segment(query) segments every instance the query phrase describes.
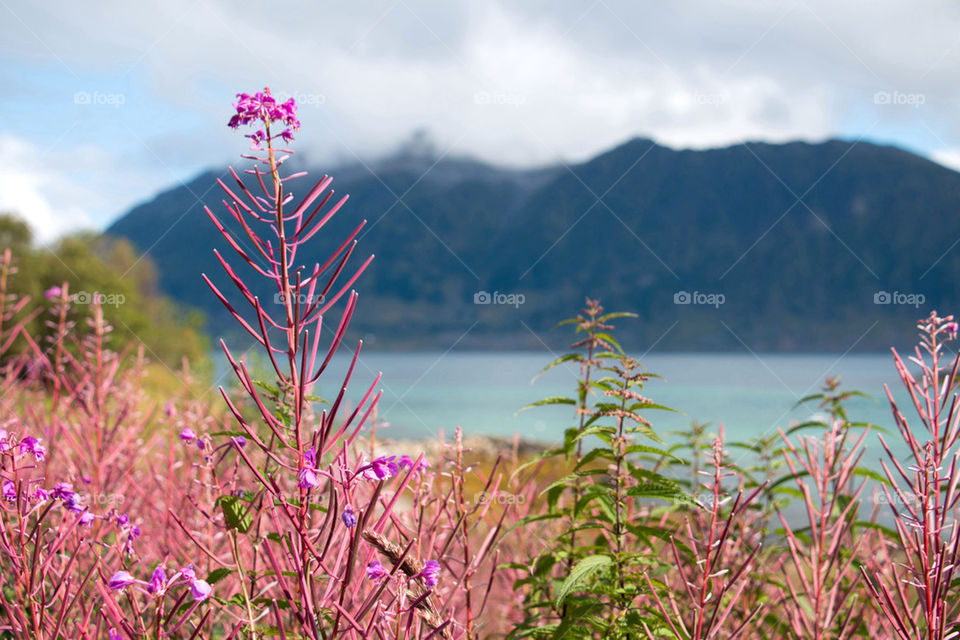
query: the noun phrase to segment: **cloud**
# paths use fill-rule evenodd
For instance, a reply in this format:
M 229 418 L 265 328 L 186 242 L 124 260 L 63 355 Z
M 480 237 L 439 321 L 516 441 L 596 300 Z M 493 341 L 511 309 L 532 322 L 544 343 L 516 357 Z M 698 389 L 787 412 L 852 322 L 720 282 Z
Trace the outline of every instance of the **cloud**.
M 953 148 L 934 151 L 932 154 L 932 159 L 942 165 L 953 170 L 960 171 L 960 148 Z
M 40 120 L 31 133 L 41 138 L 51 123 L 81 122 L 64 142 L 68 148 L 91 146 L 125 160 L 113 160 L 146 194 L 208 165 L 221 164 L 242 146 L 224 126 L 233 92 L 269 86 L 301 97 L 304 130 L 298 142 L 314 159 L 364 158 L 392 149 L 417 128 L 428 127 L 440 149 L 516 166 L 585 159 L 633 136 L 648 136 L 670 146 L 703 148 L 751 140 L 819 140 L 831 136 L 890 140 L 920 151 L 960 148 L 960 121 L 954 117 L 960 94 L 952 72 L 960 61 L 956 32 L 960 8 L 945 0 L 923 2 L 921 7 L 890 3 L 864 8 L 825 0 L 775 2 L 692 0 L 681 5 L 627 0 L 439 3 L 426 0 L 358 1 L 332 8 L 320 3 L 266 5 L 225 0 L 140 3 L 104 2 L 95 11 L 67 0 L 17 5 L 0 24 L 0 71 L 13 91 L 0 98 L 0 127 L 9 133 L 12 120 Z M 124 94 L 122 109 L 93 108 L 72 103 L 76 91 Z M 884 93 L 914 96 L 913 103 L 882 103 L 875 96 Z M 100 224 L 116 206 L 86 212 Z M 117 183 L 99 178 L 98 190 Z M 39 171 L 38 185 L 51 176 Z
M 114 153 L 96 144 L 85 144 L 71 147 L 43 146 L 29 139 L 0 132 L 0 211 L 14 213 L 27 221 L 39 242 L 46 243 L 70 231 L 95 228 L 118 213 L 144 199 L 158 189 L 175 181 L 173 174 L 142 171 L 138 159 Z
M 81 204 L 67 204 L 62 201 L 54 204 L 54 192 L 63 193 L 63 185 L 57 185 L 59 178 L 54 171 L 46 169 L 39 163 L 31 160 L 39 155 L 38 150 L 30 142 L 8 135 L 0 135 L 0 211 L 14 213 L 25 219 L 41 242 L 49 241 L 65 231 L 92 226 L 92 221 Z

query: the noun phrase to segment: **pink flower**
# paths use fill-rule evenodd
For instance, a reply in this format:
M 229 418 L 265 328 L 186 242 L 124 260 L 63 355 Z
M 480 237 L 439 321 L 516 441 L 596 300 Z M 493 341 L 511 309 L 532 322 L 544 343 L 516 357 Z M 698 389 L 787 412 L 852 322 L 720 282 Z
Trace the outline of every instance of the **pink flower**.
M 403 455 L 398 457 L 397 462 L 400 468 L 412 468 L 414 472 L 417 472 L 428 468 L 429 464 L 425 458 L 421 459 L 414 467 L 414 462 L 409 455 Z
M 46 449 L 40 444 L 40 440 L 31 436 L 27 436 L 22 439 L 20 443 L 20 451 L 21 455 L 32 454 L 37 462 L 41 462 L 45 459 Z
M 162 566 L 160 564 L 154 571 L 149 582 L 147 584 L 147 591 L 152 594 L 157 594 L 162 592 L 166 585 L 167 578 Z
M 357 519 L 355 513 L 351 507 L 347 506 L 341 514 L 341 518 L 344 524 L 348 528 L 353 528 L 357 523 Z
M 45 291 L 44 294 L 45 298 L 49 300 L 60 297 L 62 295 L 62 291 L 61 287 L 57 286 L 53 286 Z
M 76 495 L 72 488 L 72 484 L 63 482 L 61 482 L 56 484 L 52 492 L 52 496 L 56 499 L 60 499 L 66 501 L 71 499 Z
M 302 467 L 298 473 L 298 487 L 305 489 L 310 489 L 319 487 L 321 483 L 320 478 L 312 467 Z
M 299 130 L 300 122 L 296 116 L 297 105 L 295 99 L 291 98 L 279 105 L 276 100 L 271 94 L 269 87 L 265 87 L 263 91 L 252 94 L 242 93 L 236 94 L 238 100 L 232 104 L 236 113 L 229 119 L 228 126 L 235 129 L 245 125 L 264 123 L 268 126 L 275 123 L 287 127 L 280 135 L 287 143 L 293 139 L 292 131 Z M 255 133 L 248 135 L 257 147 L 267 136 L 263 129 L 258 129 Z
M 314 447 L 304 451 L 303 458 L 303 465 L 298 473 L 298 487 L 305 489 L 316 488 L 320 486 L 321 481 L 316 469 L 316 455 Z
M 390 574 L 379 561 L 373 561 L 368 564 L 368 566 L 366 570 L 367 576 L 370 580 L 379 580 L 386 577 Z
M 266 136 L 265 132 L 261 128 L 252 134 L 245 136 L 250 138 L 254 146 L 259 148 Z
M 11 480 L 5 480 L 2 485 L 2 497 L 6 500 L 10 502 L 16 501 L 17 495 L 15 485 Z
M 440 564 L 435 560 L 430 560 L 426 562 L 423 570 L 416 576 L 423 579 L 424 583 L 429 587 L 435 587 L 437 584 L 440 571 Z
M 180 432 L 179 437 L 183 442 L 191 442 L 197 439 L 197 435 L 190 427 L 186 427 Z
M 76 513 L 81 513 L 84 509 L 80 497 L 74 494 L 68 498 L 64 500 L 64 506 L 67 510 Z
M 363 473 L 366 478 L 372 480 L 383 480 L 389 478 L 398 472 L 399 466 L 395 456 L 381 456 L 362 468 Z
M 206 599 L 212 593 L 212 586 L 203 580 L 196 579 L 191 581 L 191 594 L 194 600 L 198 602 Z
M 127 571 L 117 571 L 111 578 L 108 583 L 110 590 L 119 591 L 133 584 L 141 582 L 136 579 Z

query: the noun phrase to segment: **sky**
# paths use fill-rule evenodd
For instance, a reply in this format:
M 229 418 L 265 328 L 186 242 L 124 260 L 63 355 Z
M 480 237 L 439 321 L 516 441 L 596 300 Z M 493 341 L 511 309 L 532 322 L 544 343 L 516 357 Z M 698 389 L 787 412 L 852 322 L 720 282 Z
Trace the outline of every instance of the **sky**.
M 418 129 L 427 129 L 440 154 L 475 156 L 492 163 L 519 166 L 581 161 L 638 135 L 671 147 L 704 148 L 754 141 L 822 140 L 833 137 L 895 144 L 960 170 L 960 4 L 948 1 L 862 2 L 827 0 L 747 1 L 553 0 L 270 2 L 227 0 L 104 1 L 100 2 L 0 0 L 0 209 L 25 216 L 43 242 L 76 229 L 101 229 L 132 206 L 208 168 L 226 165 L 247 149 L 243 137 L 226 127 L 234 94 L 270 86 L 276 95 L 297 97 L 303 126 L 295 147 L 313 162 L 332 165 L 389 154 Z

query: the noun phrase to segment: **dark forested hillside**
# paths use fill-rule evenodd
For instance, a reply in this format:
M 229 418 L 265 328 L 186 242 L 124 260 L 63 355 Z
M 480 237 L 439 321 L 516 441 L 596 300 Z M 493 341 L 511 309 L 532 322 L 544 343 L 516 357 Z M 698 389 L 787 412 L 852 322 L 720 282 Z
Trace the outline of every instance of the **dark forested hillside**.
M 541 338 L 554 345 L 550 327 L 582 304 L 585 295 L 601 296 L 608 308 L 638 310 L 642 320 L 621 325 L 635 345 L 680 349 L 825 350 L 878 349 L 909 333 L 909 321 L 935 308 L 956 309 L 960 252 L 953 246 L 960 238 L 960 174 L 903 150 L 861 142 L 750 144 L 703 151 L 673 150 L 637 138 L 582 164 L 520 171 L 470 161 L 404 153 L 367 165 L 360 164 L 331 170 L 336 191 L 352 196 L 318 243 L 318 257 L 367 218 L 357 257 L 377 254 L 362 282 L 356 331 L 383 347 L 448 347 L 459 339 L 461 346 L 540 346 Z M 207 313 L 213 333 L 225 326 L 224 315 L 200 278 L 201 271 L 228 285 L 211 251 L 225 244 L 202 210 L 201 201 L 218 212 L 222 207 L 213 171 L 131 210 L 108 229 L 109 234 L 126 237 L 155 260 L 164 292 Z M 512 294 L 508 304 L 475 304 L 476 293 Z

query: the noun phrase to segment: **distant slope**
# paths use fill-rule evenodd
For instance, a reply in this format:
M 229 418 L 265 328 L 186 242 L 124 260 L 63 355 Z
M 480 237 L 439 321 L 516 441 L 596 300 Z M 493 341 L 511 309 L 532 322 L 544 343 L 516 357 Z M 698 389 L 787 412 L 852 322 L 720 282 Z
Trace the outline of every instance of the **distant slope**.
M 336 190 L 352 197 L 316 246 L 317 259 L 366 217 L 368 221 L 359 252 L 378 256 L 360 283 L 361 302 L 356 331 L 386 347 L 449 347 L 459 339 L 459 346 L 558 346 L 552 324 L 578 310 L 585 295 L 600 296 L 608 308 L 639 311 L 640 322 L 621 321 L 635 346 L 681 349 L 819 350 L 878 349 L 913 336 L 911 320 L 932 308 L 957 311 L 960 253 L 953 246 L 960 238 L 960 174 L 900 149 L 861 142 L 749 144 L 702 151 L 674 150 L 637 138 L 581 164 L 521 172 L 463 159 L 440 159 L 405 153 L 367 165 L 345 166 L 334 172 Z M 208 172 L 131 210 L 106 231 L 127 238 L 155 259 L 165 293 L 208 312 L 213 334 L 231 325 L 200 279 L 201 271 L 227 285 L 211 250 L 225 244 L 203 212 L 199 200 L 220 212 L 216 173 Z M 923 294 L 921 308 L 873 304 L 876 291 Z M 521 307 L 473 304 L 477 291 L 523 294 Z M 674 304 L 674 294 L 682 291 L 724 295 L 721 307 Z

